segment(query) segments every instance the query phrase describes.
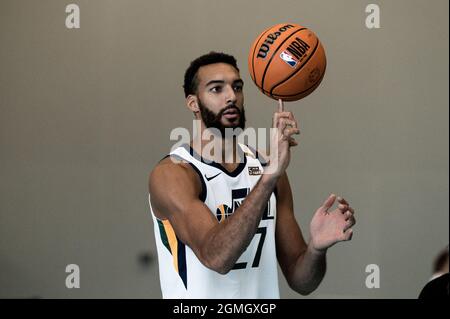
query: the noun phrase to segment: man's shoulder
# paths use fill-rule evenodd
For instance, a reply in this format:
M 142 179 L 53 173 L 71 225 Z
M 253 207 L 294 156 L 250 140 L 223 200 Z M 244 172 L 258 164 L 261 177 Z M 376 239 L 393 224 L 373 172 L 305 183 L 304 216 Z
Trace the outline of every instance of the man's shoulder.
M 199 183 L 197 174 L 196 173 L 189 162 L 176 156 L 168 155 L 157 163 L 150 173 L 149 176 L 149 188 L 150 194 L 155 188 L 159 188 L 161 187 L 169 189 L 178 185 L 190 185 L 197 188 Z
M 168 175 L 166 174 L 172 175 L 172 174 L 176 175 L 188 172 L 192 170 L 189 162 L 185 160 L 172 155 L 168 155 L 158 162 L 152 170 L 149 177 L 163 175 Z
M 167 167 L 171 168 L 176 167 L 184 167 L 190 163 L 186 160 L 178 156 L 169 154 L 159 161 L 155 167 L 162 166 L 167 168 Z
M 170 213 L 167 207 L 179 207 L 184 200 L 190 200 L 196 198 L 200 194 L 201 188 L 198 178 L 188 162 L 167 156 L 157 163 L 150 173 L 148 184 L 148 190 L 154 215 L 160 219 L 166 219 Z

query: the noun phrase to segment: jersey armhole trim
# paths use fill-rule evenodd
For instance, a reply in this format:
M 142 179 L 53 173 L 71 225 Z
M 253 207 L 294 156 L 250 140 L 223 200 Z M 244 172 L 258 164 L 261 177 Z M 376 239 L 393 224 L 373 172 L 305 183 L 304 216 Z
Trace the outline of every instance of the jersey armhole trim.
M 207 191 L 206 184 L 201 173 L 197 167 L 192 163 L 189 162 L 189 163 L 194 170 L 195 170 L 199 177 L 201 182 L 201 191 L 199 195 L 199 199 L 203 202 L 205 202 L 207 195 Z

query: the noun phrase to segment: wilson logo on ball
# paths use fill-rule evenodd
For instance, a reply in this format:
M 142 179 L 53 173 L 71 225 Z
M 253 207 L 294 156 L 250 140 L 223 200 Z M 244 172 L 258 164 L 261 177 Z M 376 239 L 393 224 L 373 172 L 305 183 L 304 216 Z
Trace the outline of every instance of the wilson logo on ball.
M 259 58 L 263 58 L 264 59 L 267 55 L 270 49 L 270 47 L 281 34 L 287 30 L 294 27 L 293 25 L 288 24 L 279 28 L 278 31 L 268 34 L 263 44 L 260 46 L 257 57 Z

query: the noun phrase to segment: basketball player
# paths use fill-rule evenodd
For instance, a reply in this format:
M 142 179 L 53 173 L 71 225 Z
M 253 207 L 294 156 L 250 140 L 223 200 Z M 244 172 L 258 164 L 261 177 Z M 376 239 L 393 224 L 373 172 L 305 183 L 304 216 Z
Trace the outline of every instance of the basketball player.
M 208 141 L 201 140 L 201 134 L 194 138 L 189 145 L 179 146 L 156 165 L 149 177 L 149 201 L 154 223 L 162 294 L 164 298 L 279 298 L 277 267 L 278 262 L 291 288 L 305 296 L 317 288 L 325 274 L 327 249 L 337 242 L 351 240 L 354 221 L 353 210 L 343 198 L 337 197 L 338 205 L 336 209 L 331 210 L 337 195 L 331 194 L 316 211 L 310 225 L 310 240 L 306 243 L 294 216 L 292 194 L 286 170 L 290 160 L 290 148 L 298 144 L 292 136 L 299 133 L 297 122 L 291 112 L 284 111 L 281 100 L 273 116 L 273 126 L 279 134 L 273 134 L 272 143 L 277 143 L 278 151 L 265 160 L 256 151 L 221 134 L 223 145 L 233 144 L 232 152 L 213 153 L 210 158 L 200 157 L 201 149 Z M 186 71 L 184 85 L 187 107 L 201 123 L 201 132 L 215 128 L 222 133 L 228 128 L 245 128 L 243 84 L 234 56 L 212 52 L 194 60 Z

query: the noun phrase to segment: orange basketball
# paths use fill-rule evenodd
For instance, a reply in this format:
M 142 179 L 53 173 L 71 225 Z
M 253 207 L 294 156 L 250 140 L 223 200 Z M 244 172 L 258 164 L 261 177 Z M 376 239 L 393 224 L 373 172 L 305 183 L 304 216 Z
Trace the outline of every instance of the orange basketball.
M 260 90 L 266 95 L 276 100 L 280 98 L 286 101 L 295 101 L 303 98 L 311 93 L 318 87 L 322 80 L 326 69 L 326 58 L 324 49 L 318 37 L 308 28 L 295 24 L 286 24 L 278 24 L 267 29 L 258 36 L 251 47 L 248 58 L 249 71 L 253 81 Z

